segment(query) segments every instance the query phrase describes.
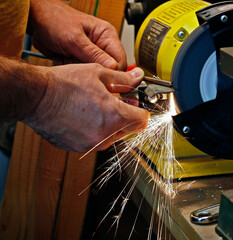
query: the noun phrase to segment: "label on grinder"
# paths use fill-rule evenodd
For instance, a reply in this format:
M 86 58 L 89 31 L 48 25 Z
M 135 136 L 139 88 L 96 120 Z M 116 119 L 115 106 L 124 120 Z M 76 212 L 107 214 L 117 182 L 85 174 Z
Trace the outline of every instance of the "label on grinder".
M 157 76 L 156 71 L 157 57 L 160 46 L 162 42 L 162 41 L 167 33 L 169 31 L 170 27 L 160 22 L 155 19 L 151 19 L 148 24 L 142 36 L 141 41 L 139 47 L 139 65 Z

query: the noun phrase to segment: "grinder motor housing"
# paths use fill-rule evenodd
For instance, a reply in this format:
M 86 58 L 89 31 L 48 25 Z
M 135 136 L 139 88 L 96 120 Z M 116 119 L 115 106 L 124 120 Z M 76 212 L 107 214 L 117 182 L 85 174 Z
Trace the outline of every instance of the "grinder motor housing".
M 231 73 L 232 72 L 230 64 L 232 59 L 229 48 L 233 46 L 233 1 L 220 2 L 213 4 L 209 2 L 198 0 L 170 0 L 156 7 L 146 18 L 139 29 L 136 38 L 135 49 L 136 61 L 139 66 L 143 68 L 147 76 L 157 76 L 166 81 L 170 82 L 175 90 L 174 96 L 178 114 L 173 117 L 176 129 L 186 139 L 198 149 L 210 155 L 222 158 L 233 159 L 233 106 L 231 103 L 231 96 L 233 93 L 233 81 Z

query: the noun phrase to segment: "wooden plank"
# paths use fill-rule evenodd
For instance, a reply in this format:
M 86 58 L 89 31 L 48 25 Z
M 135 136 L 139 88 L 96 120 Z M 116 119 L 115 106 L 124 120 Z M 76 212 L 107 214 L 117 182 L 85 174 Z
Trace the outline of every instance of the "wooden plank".
M 101 0 L 103 1 L 99 1 L 99 5 L 98 9 L 97 16 L 98 17 L 105 20 L 109 22 L 115 27 L 117 31 L 119 36 L 120 36 L 124 18 L 124 14 L 125 6 L 127 1 L 125 0 Z
M 65 168 L 68 152 L 60 150 L 51 145 L 47 141 L 42 139 L 42 142 L 40 150 L 40 162 L 38 168 L 38 173 L 35 182 L 36 182 L 30 204 L 30 213 L 27 220 L 28 224 L 25 230 L 25 239 L 51 239 L 53 232 L 54 223 L 56 218 L 56 213 L 58 205 Z M 29 61 L 31 64 L 43 66 L 52 66 L 52 62 L 51 60 L 34 57 L 29 57 Z M 32 47 L 32 52 L 40 52 L 33 47 Z M 20 176 L 23 174 L 19 172 Z M 30 144 L 29 142 L 24 144 Z
M 54 63 L 50 60 L 36 57 L 32 56 L 30 56 L 29 59 L 30 64 L 44 66 L 52 66 L 53 64 Z M 31 51 L 38 53 L 40 52 L 32 46 Z
M 52 239 L 53 231 L 54 224 L 56 220 L 56 214 L 59 202 L 59 199 L 62 186 L 68 152 L 56 148 L 49 143 L 43 139 L 41 150 L 40 162 L 40 166 L 36 183 L 34 189 L 35 189 L 31 203 L 30 216 L 28 220 L 28 231 L 25 239 L 32 239 L 37 240 L 44 239 Z
M 70 6 L 71 6 L 76 9 L 83 12 L 93 15 L 94 13 L 95 8 L 96 4 L 96 0 L 85 0 L 87 1 L 83 0 L 79 1 L 75 0 L 70 0 Z
M 91 183 L 93 175 L 95 164 L 96 154 L 94 153 L 89 154 L 83 159 L 80 162 L 79 159 L 82 155 L 75 153 L 70 153 L 67 168 L 60 206 L 55 234 L 55 239 L 79 239 L 81 235 L 88 197 L 89 193 L 89 189 L 80 195 L 79 194 L 82 190 L 86 188 Z M 124 11 L 126 0 L 122 1 L 114 0 L 101 0 L 98 7 L 98 12 L 97 16 L 110 22 L 116 27 L 118 33 L 120 34 L 123 20 L 124 16 Z
M 47 160 L 46 154 L 50 152 L 50 156 L 54 155 L 55 159 L 54 163 L 60 160 L 61 156 L 65 157 L 62 153 L 57 161 L 56 156 L 56 149 L 50 145 L 37 134 L 32 129 L 21 123 L 18 123 L 14 143 L 13 152 L 11 160 L 3 204 L 2 208 L 0 224 L 2 228 L 0 231 L 0 239 L 25 239 L 25 237 L 30 237 L 27 239 L 37 239 L 33 236 L 40 230 L 43 232 L 39 236 L 44 234 L 46 232 L 50 236 L 54 226 L 51 227 L 52 216 L 56 213 L 57 203 L 60 192 L 60 188 L 53 196 L 54 202 L 53 206 L 49 212 L 51 217 L 43 217 L 44 224 L 45 222 L 47 227 L 40 228 L 40 224 L 36 224 L 41 220 L 41 215 L 32 211 L 36 203 L 34 198 L 38 196 L 38 191 L 42 192 L 40 186 L 37 191 L 36 189 L 37 185 L 41 186 L 41 182 L 43 182 L 43 177 L 41 180 L 41 169 L 40 164 Z M 31 64 L 45 66 L 52 66 L 52 61 L 34 57 L 29 57 L 29 61 Z M 44 199 L 45 194 L 41 193 L 41 196 L 36 200 Z M 52 184 L 49 180 L 44 186 L 49 186 Z M 33 46 L 31 51 L 38 52 Z M 51 160 L 46 162 L 51 164 Z M 45 206 L 44 202 L 42 201 L 43 206 Z
M 55 239 L 59 240 L 70 239 L 80 239 L 81 234 L 82 230 L 83 224 L 90 188 L 87 188 L 91 183 L 95 166 L 96 153 L 91 153 L 81 160 L 79 160 L 82 154 L 76 153 L 70 153 L 69 159 L 67 167 L 64 185 L 62 195 L 57 224 L 56 228 Z M 86 188 L 88 189 L 80 195 L 80 194 Z
M 56 213 L 58 205 L 65 168 L 68 153 L 59 149 L 54 147 L 45 140 L 41 139 L 42 142 L 40 150 L 40 163 L 38 167 L 38 172 L 30 206 L 30 214 L 28 217 L 28 223 L 25 235 L 25 239 L 51 239 L 53 232 L 54 223 L 56 218 Z M 34 57 L 29 57 L 29 61 L 31 64 L 43 66 L 52 66 L 53 64 L 51 60 Z M 31 51 L 36 52 L 40 52 L 32 46 Z
M 31 129 L 27 127 L 22 123 L 18 123 L 15 139 L 18 139 L 14 143 L 13 151 L 11 160 L 4 198 L 0 219 L 0 239 L 15 239 L 19 240 L 24 239 L 25 232 L 27 227 L 27 223 L 29 212 L 29 208 L 35 181 L 36 177 L 36 173 L 38 162 L 38 157 L 40 152 L 41 138 Z

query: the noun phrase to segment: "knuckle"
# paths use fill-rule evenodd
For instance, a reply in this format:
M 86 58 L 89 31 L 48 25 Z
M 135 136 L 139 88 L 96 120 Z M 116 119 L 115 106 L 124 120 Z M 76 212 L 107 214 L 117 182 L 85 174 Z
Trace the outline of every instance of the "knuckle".
M 109 30 L 116 33 L 116 28 L 110 23 L 106 21 L 105 22 L 105 27 Z
M 66 57 L 68 52 L 69 54 L 72 50 L 72 49 L 76 48 L 76 49 L 84 46 L 81 46 L 80 41 L 82 44 L 82 40 L 81 42 L 80 40 L 82 36 L 82 35 L 79 31 L 75 31 L 71 33 L 65 33 L 65 35 L 63 35 L 62 39 L 65 39 L 64 45 L 62 45 L 62 48 L 65 53 Z M 71 56 L 71 54 L 68 55 Z
M 78 30 L 80 29 L 78 28 L 76 28 L 71 31 L 73 32 L 64 32 L 64 36 L 62 37 L 66 37 L 64 38 L 68 40 L 67 41 L 71 44 L 77 43 L 82 35 L 82 32 Z
M 111 24 L 107 21 L 102 19 L 98 19 L 101 21 L 101 26 L 105 26 L 105 28 L 109 28 L 113 27 L 112 24 Z
M 95 70 L 100 71 L 104 70 L 103 69 L 102 65 L 98 63 L 93 63 L 93 68 L 94 66 Z
M 96 72 L 98 76 L 101 76 L 103 74 L 104 70 L 104 68 L 101 64 L 97 63 L 93 63 L 92 67 L 93 67 L 94 70 L 95 68 L 95 74 Z

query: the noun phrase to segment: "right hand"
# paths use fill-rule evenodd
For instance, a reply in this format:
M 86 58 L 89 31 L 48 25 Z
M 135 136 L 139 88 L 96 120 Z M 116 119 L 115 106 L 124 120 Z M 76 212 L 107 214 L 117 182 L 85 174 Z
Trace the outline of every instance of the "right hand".
M 49 68 L 45 67 L 39 67 L 43 71 L 48 71 L 48 84 L 46 92 L 32 116 L 23 121 L 37 131 L 43 137 L 59 148 L 70 151 L 85 152 L 96 146 L 95 150 L 102 150 L 107 148 L 115 141 L 129 133 L 142 131 L 147 126 L 149 114 L 146 110 L 125 103 L 120 99 L 112 94 L 115 93 L 123 93 L 128 92 L 135 88 L 141 81 L 143 77 L 143 71 L 138 68 L 126 73 L 105 68 L 98 64 L 73 64 L 69 65 L 59 66 Z

